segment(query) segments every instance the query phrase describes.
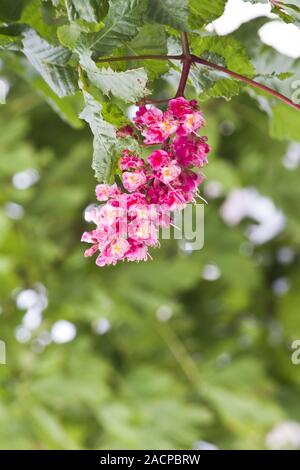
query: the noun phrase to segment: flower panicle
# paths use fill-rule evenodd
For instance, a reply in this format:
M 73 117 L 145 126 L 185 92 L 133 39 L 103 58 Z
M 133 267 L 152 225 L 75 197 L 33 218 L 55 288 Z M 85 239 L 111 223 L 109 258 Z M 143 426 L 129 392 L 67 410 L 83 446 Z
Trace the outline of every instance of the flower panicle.
M 117 137 L 122 138 L 132 136 L 137 139 L 136 130 L 141 134 L 144 146 L 161 145 L 161 148 L 152 151 L 145 160 L 129 149 L 123 150 L 120 159 L 122 189 L 116 184 L 98 184 L 96 188 L 96 196 L 101 205 L 91 208 L 87 217 L 96 225 L 96 229 L 83 234 L 82 241 L 93 245 L 85 251 L 85 256 L 91 256 L 98 252 L 96 262 L 97 266 L 114 265 L 122 260 L 133 261 L 145 261 L 150 257 L 148 249 L 159 245 L 158 237 L 160 228 L 172 225 L 171 212 L 179 210 L 183 210 L 188 203 L 194 201 L 202 178 L 197 170 L 208 163 L 207 156 L 210 150 L 206 137 L 199 136 L 198 132 L 204 125 L 203 115 L 195 100 L 188 101 L 183 96 L 170 101 L 165 113 L 156 107 L 140 106 L 133 120 L 134 127 L 127 125 L 117 131 Z

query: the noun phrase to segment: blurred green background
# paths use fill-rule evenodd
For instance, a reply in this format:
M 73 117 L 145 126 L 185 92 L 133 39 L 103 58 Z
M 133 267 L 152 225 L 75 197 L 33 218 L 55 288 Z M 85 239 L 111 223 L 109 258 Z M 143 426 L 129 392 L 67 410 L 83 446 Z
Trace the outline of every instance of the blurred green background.
M 6 105 L 0 106 L 0 306 L 0 339 L 6 342 L 6 365 L 0 365 L 0 449 L 179 449 L 206 448 L 235 449 L 300 448 L 300 367 L 291 363 L 291 342 L 300 337 L 300 267 L 299 252 L 300 230 L 300 145 L 293 142 L 280 142 L 269 138 L 267 118 L 250 98 L 243 96 L 230 102 L 213 100 L 203 105 L 207 123 L 206 130 L 213 148 L 202 193 L 209 203 L 205 208 L 205 245 L 201 251 L 192 251 L 186 241 L 164 240 L 160 250 L 152 251 L 153 261 L 138 264 L 130 263 L 99 269 L 90 258 L 84 260 L 80 234 L 90 226 L 84 219 L 85 207 L 95 202 L 93 173 L 90 168 L 92 136 L 87 128 L 75 130 L 67 125 L 20 79 L 2 69 L 2 75 L 11 83 Z

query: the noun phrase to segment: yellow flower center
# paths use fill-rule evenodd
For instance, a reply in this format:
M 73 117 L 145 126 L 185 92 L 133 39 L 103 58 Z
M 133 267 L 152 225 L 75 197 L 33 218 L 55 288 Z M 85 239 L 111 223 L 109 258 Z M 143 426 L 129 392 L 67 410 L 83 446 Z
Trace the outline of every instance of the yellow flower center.
M 116 208 L 110 207 L 112 208 L 109 208 L 107 212 L 107 216 L 110 221 L 113 221 L 117 214 L 117 212 Z
M 166 120 L 162 122 L 161 126 L 164 131 L 170 131 L 171 127 L 172 127 L 169 121 Z
M 138 176 L 135 174 L 131 174 L 133 175 L 130 175 L 129 179 L 131 183 L 134 183 L 138 182 Z
M 189 116 L 186 121 L 186 125 L 189 127 L 193 127 L 194 122 L 194 118 L 193 114 Z
M 164 177 L 169 177 L 171 176 L 171 172 L 170 168 L 166 167 L 167 168 L 164 168 L 162 172 Z
M 123 248 L 121 243 L 119 242 L 115 242 L 113 246 L 112 247 L 112 253 L 115 254 L 121 254 L 123 252 Z

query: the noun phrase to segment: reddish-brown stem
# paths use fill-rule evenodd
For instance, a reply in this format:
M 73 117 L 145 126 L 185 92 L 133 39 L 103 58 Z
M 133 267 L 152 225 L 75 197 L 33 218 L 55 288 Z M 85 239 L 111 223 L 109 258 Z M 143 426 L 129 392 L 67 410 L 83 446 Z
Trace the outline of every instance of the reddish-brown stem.
M 184 93 L 189 74 L 192 61 L 190 53 L 188 38 L 186 31 L 181 33 L 182 47 L 182 53 L 183 51 L 182 58 L 183 64 L 180 81 L 178 87 L 175 97 L 185 96 L 184 95 Z
M 183 32 L 182 35 L 182 54 L 178 55 L 152 55 L 152 54 L 132 56 L 111 57 L 95 59 L 97 63 L 105 62 L 126 61 L 135 60 L 133 61 L 144 60 L 177 60 L 182 61 L 183 65 L 180 80 L 175 97 L 183 96 L 188 78 L 191 66 L 194 62 L 222 72 L 253 87 L 257 88 L 270 94 L 276 98 L 284 102 L 295 109 L 300 110 L 300 106 L 284 95 L 269 87 L 220 65 L 208 61 L 190 53 L 187 33 Z M 169 101 L 169 99 L 163 99 L 157 100 L 150 98 L 144 98 L 139 102 L 144 104 L 149 103 L 163 103 Z
M 144 54 L 146 55 L 141 55 L 133 56 L 135 55 L 125 56 L 119 56 L 103 58 L 103 57 L 94 59 L 96 63 L 109 62 L 125 61 L 146 60 L 180 60 L 184 59 L 182 54 L 178 55 L 162 55 L 148 54 Z
M 298 110 L 300 110 L 300 105 L 297 104 L 284 95 L 269 87 L 235 72 L 228 69 L 224 67 L 219 65 L 203 59 L 194 55 L 191 55 L 192 63 L 198 63 L 225 73 L 241 81 L 266 92 L 277 98 Z

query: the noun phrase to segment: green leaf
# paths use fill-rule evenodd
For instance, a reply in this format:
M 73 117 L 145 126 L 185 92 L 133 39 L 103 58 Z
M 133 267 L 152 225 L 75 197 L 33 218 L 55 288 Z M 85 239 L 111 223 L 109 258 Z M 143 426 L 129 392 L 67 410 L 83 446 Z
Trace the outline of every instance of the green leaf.
M 80 57 L 80 64 L 86 72 L 91 83 L 97 87 L 106 95 L 111 94 L 128 102 L 134 102 L 145 95 L 147 92 L 146 86 L 147 82 L 147 76 L 145 70 L 142 68 L 124 71 L 125 72 L 116 72 L 109 68 L 98 68 L 93 60 L 85 54 Z
M 4 35 L 0 34 L 0 51 L 3 50 L 18 50 L 19 48 L 18 44 L 17 43 L 14 38 Z
M 277 1 L 276 4 L 272 4 L 272 13 L 274 13 L 278 15 L 284 22 L 289 23 L 293 23 L 299 27 L 300 27 L 300 4 L 299 0 L 288 0 L 288 2 L 281 1 Z
M 56 25 L 45 21 L 43 13 L 43 5 L 40 0 L 30 0 L 24 9 L 21 16 L 20 21 L 23 23 L 29 25 L 33 29 L 41 36 L 51 42 L 55 42 L 56 38 Z
M 210 68 L 195 63 L 190 70 L 190 79 L 195 89 L 196 93 L 205 99 L 208 97 L 222 97 L 228 100 L 233 96 L 238 95 L 240 90 L 240 84 L 237 82 L 229 78 L 226 74 Z M 214 63 L 225 66 L 225 62 L 222 57 L 215 54 L 206 54 L 208 53 L 202 55 L 202 57 Z
M 25 4 L 25 0 L 1 0 L 0 5 L 0 18 L 4 20 L 5 21 L 15 21 L 19 20 L 23 9 Z
M 38 94 L 40 94 L 49 105 L 61 118 L 64 121 L 74 128 L 79 129 L 83 127 L 83 123 L 78 117 L 79 109 L 82 104 L 82 97 L 77 93 L 71 96 L 66 96 L 61 98 L 57 96 L 47 84 L 46 82 L 39 77 L 34 78 L 31 84 Z
M 74 49 L 79 38 L 81 33 L 81 28 L 76 24 L 75 23 L 68 25 L 64 25 L 58 28 L 57 31 L 57 35 L 59 40 L 62 45 L 72 50 Z
M 255 70 L 253 66 L 246 50 L 242 44 L 231 36 L 217 37 L 219 36 L 212 36 L 200 37 L 192 37 L 191 44 L 192 51 L 197 55 L 202 56 L 204 53 L 215 54 L 223 58 L 227 68 L 228 68 L 238 73 L 251 77 L 255 74 Z
M 117 50 L 115 54 L 122 56 L 147 55 L 145 54 L 162 55 L 167 55 L 167 40 L 164 26 L 156 24 L 147 24 L 142 27 L 136 37 Z M 167 72 L 169 68 L 169 64 L 167 61 L 153 60 L 138 61 L 131 60 L 126 62 L 125 63 L 124 68 L 138 68 L 142 64 L 145 69 L 150 80 L 152 80 Z
M 67 123 L 72 127 L 77 129 L 83 127 L 83 122 L 77 117 L 83 105 L 82 94 L 78 92 L 74 95 L 61 98 L 50 88 L 40 75 L 30 73 L 30 65 L 18 55 L 11 54 L 5 58 L 5 62 L 10 71 L 15 73 L 27 82 L 37 94 L 41 96 L 58 115 Z
M 76 73 L 71 67 L 66 64 L 70 56 L 70 52 L 66 49 L 60 46 L 53 46 L 43 39 L 33 30 L 28 30 L 23 35 L 23 51 L 27 58 L 33 66 L 39 73 L 52 90 L 60 97 L 72 94 L 76 91 Z
M 259 18 L 241 26 L 234 34 L 237 39 L 242 41 L 245 45 L 251 57 L 256 70 L 256 80 L 268 86 L 285 95 L 295 101 L 297 98 L 297 87 L 299 88 L 298 78 L 300 70 L 300 59 L 294 59 L 278 52 L 273 48 L 261 43 L 258 32 L 261 27 L 267 20 L 264 18 Z M 264 100 L 269 108 L 273 101 L 277 104 L 277 100 L 270 96 L 264 94 Z M 261 96 L 260 92 L 256 90 L 255 94 Z M 254 90 L 251 90 L 251 94 L 254 95 Z
M 145 4 L 144 0 L 114 0 L 110 7 L 104 28 L 98 32 L 94 33 L 82 33 L 77 42 L 77 50 L 81 51 L 92 50 L 95 56 L 100 56 L 109 54 L 117 47 L 134 37 L 138 31 L 138 27 L 142 25 L 145 8 Z
M 75 20 L 80 19 L 84 20 L 88 22 L 97 23 L 101 21 L 106 15 L 108 11 L 108 0 L 65 0 L 68 13 L 70 20 Z
M 225 6 L 227 0 L 214 0 L 213 2 L 210 0 L 189 0 L 189 23 L 193 29 L 199 29 L 204 25 L 219 17 L 223 14 Z
M 300 141 L 300 111 L 292 108 L 285 104 L 279 104 L 273 108 L 272 113 L 272 118 L 270 121 L 270 136 L 279 140 L 293 140 Z
M 165 24 L 182 31 L 186 31 L 188 28 L 187 20 L 188 22 L 188 4 L 187 0 L 148 0 L 148 6 L 146 14 L 146 17 L 148 20 L 156 22 L 160 24 Z
M 119 128 L 130 123 L 128 119 L 118 105 L 111 100 L 107 101 L 101 101 L 102 108 L 101 112 L 104 119 L 106 121 L 112 124 L 116 127 Z
M 222 66 L 241 74 L 245 76 L 251 77 L 255 74 L 255 70 L 245 49 L 241 43 L 230 36 L 224 37 L 211 36 L 201 37 L 192 37 L 191 44 L 192 51 L 197 55 L 211 62 Z M 205 97 L 209 96 L 214 97 L 221 97 L 228 99 L 238 94 L 243 84 L 240 82 L 231 78 L 225 73 L 217 71 L 210 67 L 194 64 L 191 69 L 190 78 L 192 83 L 197 93 Z
M 100 181 L 109 181 L 111 172 L 115 146 L 117 141 L 116 136 L 116 131 L 114 126 L 104 120 L 101 113 L 102 107 L 100 103 L 96 101 L 92 95 L 85 91 L 83 92 L 86 105 L 80 115 L 80 118 L 86 121 L 89 125 L 94 135 L 93 148 L 94 149 L 92 167 L 94 169 L 96 178 Z
M 16 37 L 22 34 L 27 28 L 27 26 L 23 24 L 17 23 L 12 23 L 8 25 L 4 25 L 0 26 L 0 34 L 3 35 L 7 36 Z

